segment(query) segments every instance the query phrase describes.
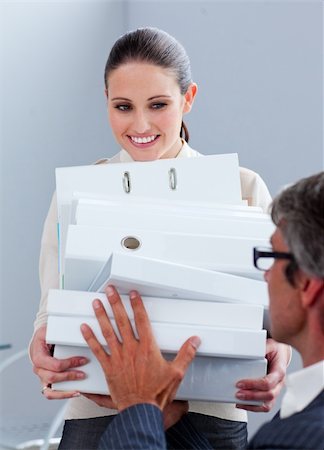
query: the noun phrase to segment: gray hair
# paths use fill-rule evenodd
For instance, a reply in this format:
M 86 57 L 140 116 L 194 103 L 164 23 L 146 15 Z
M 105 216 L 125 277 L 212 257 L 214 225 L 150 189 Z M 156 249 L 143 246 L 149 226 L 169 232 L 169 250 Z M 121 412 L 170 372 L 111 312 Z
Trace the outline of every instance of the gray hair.
M 324 279 L 324 171 L 309 177 L 304 178 L 285 189 L 277 195 L 272 204 L 271 216 L 274 224 L 280 228 L 284 239 L 294 257 L 296 265 L 309 275 L 317 278 Z

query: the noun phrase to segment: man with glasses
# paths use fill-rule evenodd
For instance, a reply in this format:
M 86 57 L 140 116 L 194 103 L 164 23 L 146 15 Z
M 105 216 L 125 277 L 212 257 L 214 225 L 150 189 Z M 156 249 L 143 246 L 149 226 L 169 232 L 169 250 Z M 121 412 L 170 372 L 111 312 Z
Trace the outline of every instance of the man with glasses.
M 278 341 L 292 346 L 301 354 L 303 369 L 287 377 L 287 389 L 279 413 L 258 431 L 247 448 L 254 449 L 324 449 L 324 171 L 316 175 L 301 180 L 278 195 L 273 202 L 271 216 L 276 228 L 272 236 L 270 249 L 254 248 L 254 265 L 264 271 L 270 299 L 269 311 L 272 337 Z M 111 352 L 110 357 L 106 354 L 88 326 L 82 325 L 82 332 L 88 344 L 103 367 L 113 401 L 120 413 L 107 428 L 100 442 L 101 449 L 166 449 L 163 425 L 163 410 L 172 400 L 188 366 L 194 357 L 199 343 L 199 337 L 192 337 L 183 345 L 174 361 L 170 363 L 164 360 L 152 336 L 149 321 L 140 297 L 135 291 L 130 294 L 139 340 L 135 339 L 125 311 L 116 290 L 110 288 L 108 295 L 124 343 L 119 342 L 99 300 L 94 303 L 96 314 Z M 192 427 L 183 432 L 190 432 L 192 441 L 191 448 L 202 449 L 211 448 L 203 436 L 197 434 Z

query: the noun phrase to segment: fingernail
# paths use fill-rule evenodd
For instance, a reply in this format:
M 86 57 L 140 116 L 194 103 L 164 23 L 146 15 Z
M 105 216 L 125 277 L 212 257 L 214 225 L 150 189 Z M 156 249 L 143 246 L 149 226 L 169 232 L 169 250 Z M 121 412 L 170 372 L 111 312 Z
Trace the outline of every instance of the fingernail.
M 245 394 L 241 393 L 236 393 L 236 397 L 242 400 L 246 398 Z
M 93 302 L 93 308 L 95 309 L 99 309 L 101 305 L 101 302 L 97 299 L 96 298 Z
M 244 388 L 244 383 L 240 382 L 239 381 L 236 385 L 237 388 L 242 389 Z
M 106 292 L 108 296 L 110 296 L 114 294 L 114 290 L 112 286 L 110 285 L 109 284 L 106 288 Z
M 190 338 L 190 342 L 192 346 L 196 349 L 198 349 L 201 344 L 201 340 L 198 336 L 194 336 Z
M 84 379 L 85 378 L 85 374 L 83 373 L 77 373 L 76 376 L 77 379 Z
M 129 296 L 131 300 L 135 299 L 136 298 L 138 294 L 137 291 L 133 290 L 131 292 L 130 290 Z
M 82 332 L 86 332 L 87 330 L 87 325 L 83 323 L 80 325 L 80 329 Z
M 81 358 L 79 361 L 80 365 L 84 365 L 88 363 L 88 359 L 86 358 Z
M 72 397 L 79 397 L 80 396 L 80 392 L 77 392 L 73 394 Z

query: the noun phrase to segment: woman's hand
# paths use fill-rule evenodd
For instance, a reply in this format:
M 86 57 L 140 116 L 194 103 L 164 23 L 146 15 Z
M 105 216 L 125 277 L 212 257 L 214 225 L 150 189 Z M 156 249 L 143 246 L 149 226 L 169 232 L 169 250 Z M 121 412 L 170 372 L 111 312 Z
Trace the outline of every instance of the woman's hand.
M 68 370 L 87 364 L 88 360 L 83 357 L 75 357 L 59 360 L 51 355 L 51 346 L 46 344 L 46 326 L 43 326 L 35 332 L 30 348 L 30 355 L 33 365 L 33 372 L 39 377 L 43 387 L 49 387 L 42 391 L 44 395 L 47 399 L 64 399 L 78 396 L 81 394 L 77 391 L 71 391 L 67 392 L 59 391 L 55 391 L 50 388 L 51 384 L 63 381 L 84 379 L 85 375 L 84 372 L 77 370 Z
M 242 409 L 255 412 L 269 412 L 273 406 L 284 384 L 287 366 L 290 360 L 291 352 L 291 348 L 284 344 L 279 343 L 271 338 L 267 340 L 266 353 L 266 357 L 268 361 L 268 374 L 262 378 L 256 379 L 244 379 L 239 381 L 235 386 L 239 389 L 236 394 L 237 399 L 246 401 L 255 400 L 263 402 L 261 406 L 257 406 L 242 404 L 237 404 L 236 407 Z

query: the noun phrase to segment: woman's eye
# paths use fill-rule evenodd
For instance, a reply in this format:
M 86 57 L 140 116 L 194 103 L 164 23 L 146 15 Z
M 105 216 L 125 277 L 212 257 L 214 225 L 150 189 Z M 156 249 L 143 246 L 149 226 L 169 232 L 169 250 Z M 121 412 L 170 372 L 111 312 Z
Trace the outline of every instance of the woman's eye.
M 155 103 L 151 105 L 152 109 L 161 109 L 165 107 L 166 106 L 168 105 L 165 103 Z
M 119 104 L 121 105 L 116 105 L 115 108 L 120 111 L 127 111 L 131 109 L 131 106 L 129 105 L 123 104 Z

